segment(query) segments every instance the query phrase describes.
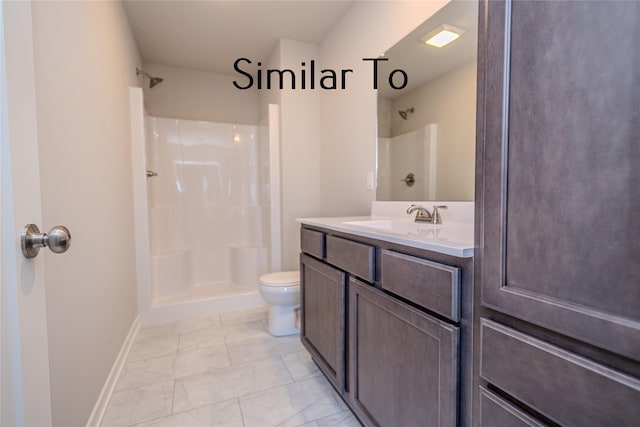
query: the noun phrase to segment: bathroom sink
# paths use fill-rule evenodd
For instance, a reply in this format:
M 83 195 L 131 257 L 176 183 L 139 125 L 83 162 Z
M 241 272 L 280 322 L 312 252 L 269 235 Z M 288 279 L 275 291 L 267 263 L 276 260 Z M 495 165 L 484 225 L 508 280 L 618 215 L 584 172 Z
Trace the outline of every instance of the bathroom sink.
M 442 225 L 438 225 L 404 220 L 399 219 L 397 220 L 384 219 L 386 220 L 373 220 L 353 221 L 345 221 L 344 224 L 361 227 L 371 228 L 376 230 L 391 233 L 404 234 L 415 233 L 419 234 L 425 231 L 435 231 L 442 227 Z

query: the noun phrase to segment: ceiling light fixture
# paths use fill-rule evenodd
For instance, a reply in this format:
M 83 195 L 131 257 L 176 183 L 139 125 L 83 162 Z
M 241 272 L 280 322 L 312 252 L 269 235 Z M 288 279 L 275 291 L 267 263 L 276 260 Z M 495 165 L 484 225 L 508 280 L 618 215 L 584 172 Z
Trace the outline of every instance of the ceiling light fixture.
M 441 48 L 458 38 L 466 32 L 466 30 L 453 26 L 447 24 L 443 24 L 428 33 L 419 40 L 426 44 L 434 47 Z

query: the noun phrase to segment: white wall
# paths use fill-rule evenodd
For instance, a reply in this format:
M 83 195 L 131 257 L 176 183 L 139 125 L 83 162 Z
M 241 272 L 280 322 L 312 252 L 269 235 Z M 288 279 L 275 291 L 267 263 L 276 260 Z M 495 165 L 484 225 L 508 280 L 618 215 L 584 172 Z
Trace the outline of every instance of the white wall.
M 254 88 L 243 90 L 237 89 L 233 84 L 233 80 L 238 79 L 238 75 L 230 75 L 149 63 L 145 63 L 143 69 L 155 77 L 162 77 L 164 81 L 150 90 L 148 86 L 149 81 L 146 77 L 139 80 L 144 87 L 145 107 L 150 116 L 242 124 L 258 124 L 260 120 L 258 91 Z
M 474 197 L 475 179 L 475 135 L 477 62 L 473 60 L 408 93 L 394 99 L 391 103 L 391 137 L 418 129 L 426 124 L 433 123 L 438 124 L 437 151 L 437 177 L 436 200 L 445 200 L 472 201 Z M 407 120 L 403 120 L 396 111 L 414 107 L 414 114 L 410 114 Z
M 319 216 L 321 209 L 321 168 L 320 107 L 318 91 L 294 89 L 285 89 L 280 91 L 263 90 L 261 97 L 261 109 L 265 110 L 267 103 L 278 103 L 280 107 L 280 136 L 282 208 L 282 270 L 297 270 L 299 266 L 299 225 L 294 220 L 299 217 Z M 319 58 L 319 47 L 312 44 L 282 39 L 274 51 L 268 63 L 269 68 L 282 68 L 300 69 L 300 62 Z
M 71 248 L 63 255 L 45 254 L 45 269 L 53 425 L 76 426 L 85 424 L 136 314 L 136 295 L 133 235 L 129 106 L 129 85 L 137 85 L 135 70 L 140 61 L 121 2 L 33 2 L 34 51 L 43 219 L 41 229 L 47 230 L 57 224 L 68 225 L 73 238 Z
M 356 2 L 336 25 L 323 41 L 320 47 L 323 64 L 335 68 L 353 68 L 354 74 L 345 91 L 326 91 L 321 93 L 322 189 L 321 214 L 329 216 L 369 214 L 371 201 L 375 200 L 375 191 L 366 189 L 366 173 L 375 171 L 376 161 L 377 129 L 377 94 L 372 88 L 372 65 L 360 60 L 364 57 L 376 57 L 389 48 L 446 4 L 447 0 L 442 1 L 396 2 Z

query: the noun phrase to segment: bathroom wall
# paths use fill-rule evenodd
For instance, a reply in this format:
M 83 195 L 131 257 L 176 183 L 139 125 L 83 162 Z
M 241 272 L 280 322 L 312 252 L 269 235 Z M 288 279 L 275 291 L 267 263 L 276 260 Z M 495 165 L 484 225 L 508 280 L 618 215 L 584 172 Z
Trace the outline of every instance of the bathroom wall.
M 391 137 L 421 128 L 424 124 L 434 123 L 438 124 L 436 198 L 442 200 L 474 200 L 475 145 L 476 89 L 477 61 L 473 60 L 408 93 L 391 100 Z M 407 120 L 403 120 L 396 111 L 415 108 L 414 114 L 409 115 Z M 445 199 L 441 195 L 446 194 Z
M 369 214 L 371 201 L 375 200 L 375 191 L 366 189 L 366 174 L 375 171 L 377 136 L 377 96 L 372 87 L 372 63 L 360 61 L 364 57 L 375 57 L 388 49 L 447 3 L 443 0 L 423 2 L 356 2 L 342 18 L 322 42 L 320 47 L 323 63 L 338 67 L 353 68 L 355 77 L 345 91 L 326 91 L 321 93 L 322 187 L 322 214 L 331 216 Z
M 173 118 L 253 125 L 258 124 L 260 118 L 258 90 L 254 89 L 239 90 L 233 86 L 233 81 L 237 76 L 150 63 L 144 63 L 144 70 L 154 76 L 164 78 L 163 82 L 152 89 L 148 89 L 148 79 L 142 80 L 143 84 L 146 110 L 151 116 Z M 230 64 L 230 74 L 232 69 Z
M 293 270 L 299 268 L 299 225 L 294 220 L 299 217 L 319 216 L 322 212 L 321 201 L 321 152 L 324 142 L 321 138 L 320 115 L 320 99 L 317 91 L 285 89 L 281 91 L 263 90 L 261 96 L 261 109 L 265 110 L 267 103 L 276 103 L 280 105 L 280 147 L 282 194 L 282 269 Z M 268 62 L 270 68 L 287 68 L 300 69 L 300 61 L 306 61 L 319 57 L 319 49 L 317 45 L 285 39 L 281 39 L 271 56 Z
M 135 69 L 141 63 L 121 2 L 33 2 L 32 7 L 38 129 L 43 215 L 42 229 L 47 230 L 58 223 L 68 226 L 73 237 L 71 248 L 64 255 L 42 254 L 45 268 L 53 425 L 76 426 L 85 424 L 124 340 L 137 314 L 133 235 L 129 107 L 129 86 L 138 86 Z

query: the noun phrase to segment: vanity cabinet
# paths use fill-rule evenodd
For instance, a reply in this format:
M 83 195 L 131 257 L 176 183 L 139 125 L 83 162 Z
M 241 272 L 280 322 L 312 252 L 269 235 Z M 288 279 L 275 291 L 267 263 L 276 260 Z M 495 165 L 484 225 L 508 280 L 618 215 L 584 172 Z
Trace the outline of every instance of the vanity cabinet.
M 637 106 L 640 99 L 640 44 L 630 38 L 621 38 L 606 29 L 614 21 L 618 33 L 637 33 L 640 20 L 640 2 L 576 2 L 482 1 L 479 46 L 476 243 L 479 249 L 476 259 L 476 343 L 477 347 L 475 401 L 482 403 L 474 418 L 477 425 L 500 419 L 497 409 L 510 407 L 539 421 L 566 425 L 635 425 L 640 417 L 640 224 L 635 218 L 640 208 L 640 123 Z
M 304 224 L 301 230 L 301 280 L 302 310 L 301 339 L 317 364 L 364 426 L 454 426 L 471 423 L 471 382 L 471 363 L 471 296 L 472 258 L 459 258 L 328 229 L 312 228 Z

